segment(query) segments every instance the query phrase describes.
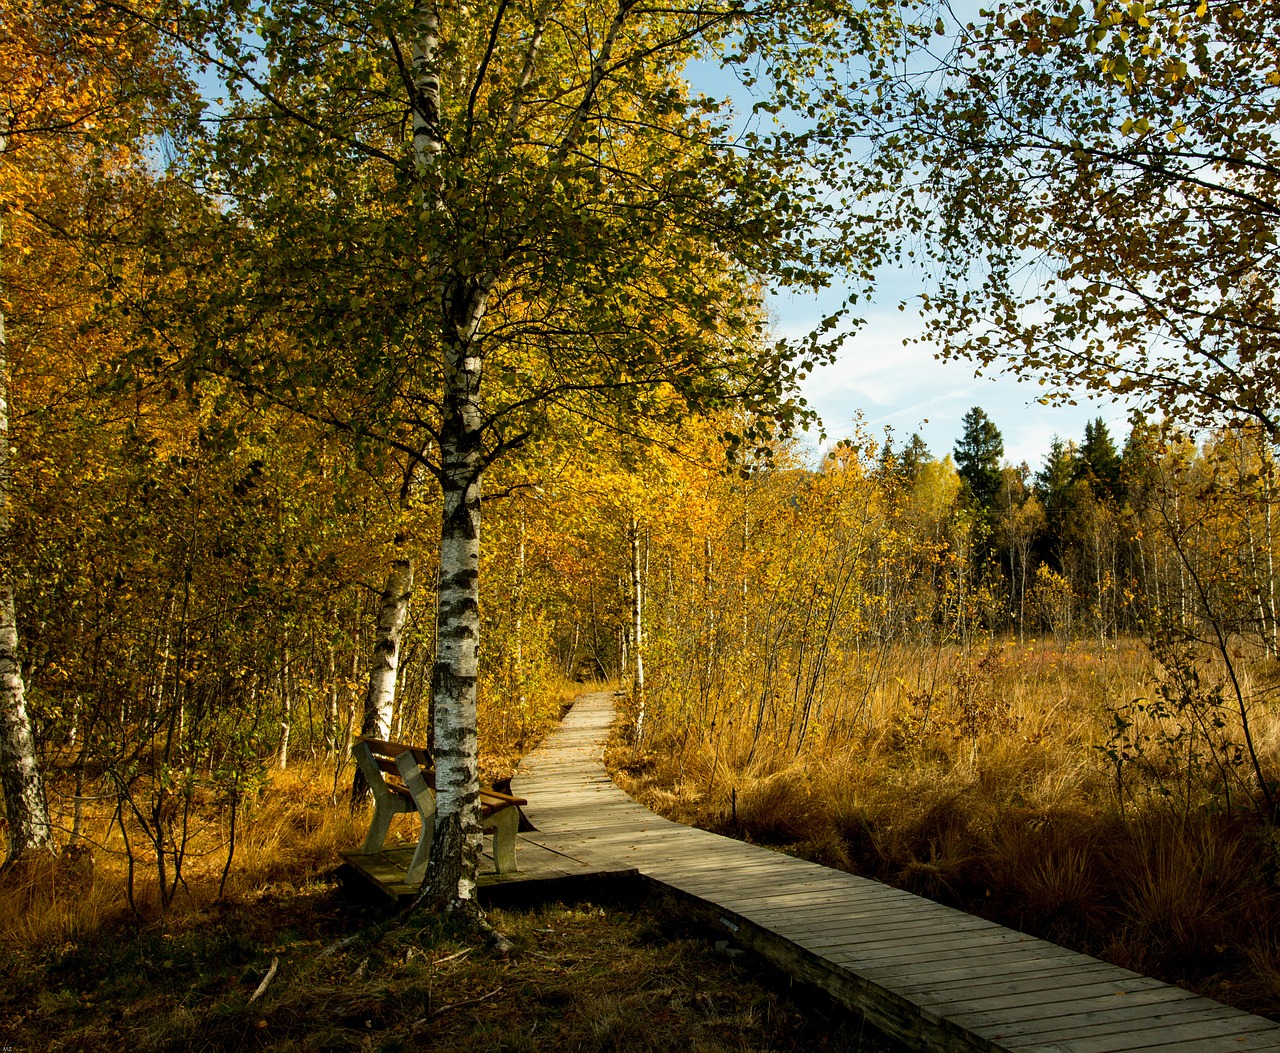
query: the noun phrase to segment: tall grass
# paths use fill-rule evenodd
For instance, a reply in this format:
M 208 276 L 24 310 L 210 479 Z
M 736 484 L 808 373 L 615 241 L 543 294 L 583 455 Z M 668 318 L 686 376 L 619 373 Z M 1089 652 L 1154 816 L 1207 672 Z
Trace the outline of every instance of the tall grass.
M 232 845 L 231 817 L 225 803 L 203 788 L 196 791 L 185 827 L 186 842 L 180 880 L 169 904 L 161 894 L 155 856 L 137 824 L 127 819 L 122 832 L 113 797 L 99 792 L 110 787 L 88 787 L 75 842 L 56 855 L 39 854 L 0 874 L 0 948 L 56 947 L 90 938 L 102 928 L 123 921 L 181 927 L 211 908 L 250 904 L 254 898 L 284 887 L 301 888 L 339 866 L 339 852 L 360 847 L 367 829 L 368 814 L 351 814 L 348 801 L 354 764 L 344 755 L 295 759 L 286 770 L 269 769 L 261 786 L 239 805 L 230 867 L 226 864 Z M 590 686 L 561 682 L 542 686 L 515 709 L 487 699 L 481 705 L 481 777 L 488 782 L 511 777 L 521 755 L 555 723 L 572 697 Z M 73 822 L 74 779 L 54 765 L 46 775 L 54 823 L 69 840 Z M 416 842 L 416 817 L 396 816 L 389 840 Z
M 631 792 L 667 815 L 864 874 L 1261 1012 L 1280 1013 L 1280 973 L 1273 963 L 1280 940 L 1277 839 L 1252 804 L 1249 767 L 1236 752 L 1241 736 L 1226 707 L 1214 711 L 1213 749 L 1187 732 L 1188 714 L 1147 706 L 1170 676 L 1139 642 L 1112 646 L 995 643 L 981 649 L 894 653 L 888 667 L 895 672 L 869 693 L 855 720 L 816 722 L 800 751 L 782 749 L 783 735 L 770 739 L 770 726 L 732 714 L 708 727 L 681 718 L 681 700 L 669 695 L 650 709 L 666 716 L 642 750 L 621 739 L 610 755 L 620 779 Z M 1255 700 L 1249 719 L 1265 770 L 1280 771 L 1280 720 L 1268 705 Z M 1118 737 L 1115 714 L 1128 705 L 1131 723 Z M 1269 671 L 1259 663 L 1255 687 Z
M 218 902 L 242 903 L 282 882 L 299 887 L 338 865 L 338 851 L 358 846 L 368 817 L 350 814 L 345 795 L 335 796 L 333 762 L 313 759 L 271 774 L 257 796 L 242 807 L 232 865 L 222 880 L 230 843 L 229 817 L 209 801 L 199 801 L 188 824 L 189 838 L 180 882 L 171 904 L 163 905 L 153 858 L 142 851 L 143 838 L 130 829 L 133 856 L 132 906 L 129 893 L 130 857 L 112 807 L 98 801 L 86 807 L 80 839 L 59 855 L 36 854 L 0 875 L 0 944 L 12 947 L 55 946 L 92 937 L 99 929 L 125 919 L 181 926 L 187 917 L 208 909 Z

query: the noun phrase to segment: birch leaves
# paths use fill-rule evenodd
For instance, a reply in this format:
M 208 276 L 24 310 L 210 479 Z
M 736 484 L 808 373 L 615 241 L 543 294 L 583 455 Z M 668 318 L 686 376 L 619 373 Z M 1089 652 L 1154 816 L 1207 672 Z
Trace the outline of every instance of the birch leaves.
M 685 414 L 736 403 L 762 432 L 793 423 L 804 413 L 790 392 L 800 348 L 766 345 L 759 299 L 762 278 L 816 286 L 868 240 L 855 226 L 832 226 L 813 172 L 834 173 L 831 150 L 819 155 L 805 133 L 752 134 L 745 150 L 730 143 L 716 104 L 692 98 L 680 75 L 686 63 L 732 36 L 778 80 L 778 98 L 793 107 L 805 100 L 804 78 L 837 68 L 868 41 L 865 12 L 831 3 L 798 9 L 732 2 L 685 9 L 646 9 L 631 0 L 387 4 L 311 2 L 291 5 L 197 4 L 186 11 L 190 45 L 223 73 L 229 103 L 195 175 L 226 196 L 200 239 L 230 273 L 193 309 L 195 362 L 402 459 L 407 481 L 419 466 L 434 474 L 442 492 L 440 643 L 433 690 L 441 822 L 462 817 L 462 867 L 453 895 L 465 902 L 479 838 L 474 819 L 482 478 L 492 462 L 550 432 L 565 411 L 630 429 L 636 417 L 673 422 Z
M 1275 437 L 1280 421 L 1276 382 L 1280 366 L 1273 335 L 1280 318 L 1273 294 L 1280 276 L 1276 252 L 1280 163 L 1275 128 L 1280 95 L 1280 6 L 1268 0 L 1170 4 L 1052 2 L 1029 5 L 1000 4 L 986 20 L 961 32 L 941 75 L 920 79 L 881 105 L 901 123 L 887 131 L 880 160 L 893 203 L 884 218 L 918 233 L 937 266 L 925 304 L 932 338 L 952 353 L 1008 366 L 1061 388 L 1083 384 L 1198 424 L 1231 420 L 1261 424 Z

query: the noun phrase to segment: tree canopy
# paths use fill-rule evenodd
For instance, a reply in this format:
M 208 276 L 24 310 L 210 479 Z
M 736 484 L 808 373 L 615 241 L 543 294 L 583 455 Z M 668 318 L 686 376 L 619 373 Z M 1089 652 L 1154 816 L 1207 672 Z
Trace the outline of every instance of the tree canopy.
M 831 1 L 795 9 L 771 2 L 650 10 L 630 0 L 459 5 L 308 2 L 287 7 L 195 0 L 177 7 L 174 33 L 197 61 L 217 70 L 227 91 L 212 132 L 186 165 L 205 207 L 176 229 L 169 255 L 155 264 L 185 290 L 155 327 L 194 376 L 214 374 L 398 461 L 403 506 L 413 505 L 424 469 L 442 494 L 439 589 L 440 643 L 433 680 L 434 737 L 443 845 L 461 825 L 461 876 L 446 875 L 453 848 L 433 853 L 431 886 L 468 902 L 479 848 L 476 743 L 482 479 L 495 461 L 550 432 L 556 419 L 576 414 L 644 439 L 639 423 L 738 406 L 743 440 L 768 453 L 767 436 L 809 417 L 794 383 L 835 349 L 836 318 L 822 320 L 809 341 L 770 341 L 759 302 L 764 281 L 817 289 L 840 270 L 865 279 L 882 247 L 880 232 L 831 207 L 828 196 L 851 181 L 857 163 L 841 139 L 853 126 L 840 101 L 854 63 L 874 77 L 900 21 L 892 4 Z M 734 134 L 720 103 L 691 95 L 681 71 L 694 57 L 727 54 L 760 93 L 759 118 Z M 400 618 L 387 617 L 389 649 Z
M 1280 277 L 1276 232 L 1280 211 L 1280 141 L 1275 132 L 1280 85 L 1280 6 L 1272 0 L 1215 0 L 1170 4 L 1044 0 L 1033 4 L 1000 3 L 981 21 L 959 30 L 953 49 L 888 87 L 871 106 L 882 118 L 878 157 L 888 221 L 911 232 L 912 249 L 930 258 L 938 279 L 924 301 L 930 336 L 953 354 L 1005 365 L 1051 386 L 1064 398 L 1080 383 L 1195 423 L 1251 420 L 1280 435 L 1277 284 Z

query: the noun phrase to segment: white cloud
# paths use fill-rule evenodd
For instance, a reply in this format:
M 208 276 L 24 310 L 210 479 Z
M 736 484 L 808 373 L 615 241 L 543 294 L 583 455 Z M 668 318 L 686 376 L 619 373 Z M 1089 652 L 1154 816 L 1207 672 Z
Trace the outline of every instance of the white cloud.
M 823 418 L 829 439 L 851 436 L 854 418 L 860 411 L 869 430 L 880 435 L 886 425 L 892 426 L 898 443 L 918 430 L 937 458 L 951 451 L 962 430 L 962 416 L 973 406 L 982 406 L 1003 433 L 1007 460 L 1014 464 L 1026 460 L 1034 469 L 1040 466 L 1055 434 L 1080 441 L 1086 423 L 1101 415 L 1119 447 L 1127 434 L 1126 411 L 1121 407 L 1080 397 L 1076 406 L 1042 406 L 1036 401 L 1044 391 L 1034 382 L 1020 382 L 1009 374 L 976 375 L 972 362 L 936 360 L 929 344 L 902 343 L 921 334 L 919 319 L 898 311 L 870 311 L 865 325 L 849 338 L 835 363 L 815 370 L 802 386 L 802 393 Z M 803 312 L 800 301 L 778 302 L 778 335 L 800 337 L 821 311 Z

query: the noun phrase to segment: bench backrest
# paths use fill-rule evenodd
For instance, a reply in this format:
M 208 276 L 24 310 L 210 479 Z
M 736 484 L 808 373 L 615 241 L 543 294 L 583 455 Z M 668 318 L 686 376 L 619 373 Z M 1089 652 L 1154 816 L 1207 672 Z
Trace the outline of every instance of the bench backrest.
M 402 771 L 396 759 L 407 753 L 416 761 L 427 784 L 434 789 L 435 773 L 430 752 L 423 747 L 391 742 L 361 735 L 355 737 L 354 742 L 365 744 L 374 763 L 384 774 L 390 774 L 398 780 L 402 778 Z M 528 800 L 484 787 L 480 791 L 482 807 L 489 811 L 511 804 L 526 805 Z

